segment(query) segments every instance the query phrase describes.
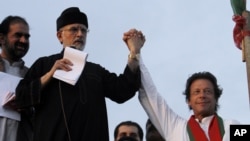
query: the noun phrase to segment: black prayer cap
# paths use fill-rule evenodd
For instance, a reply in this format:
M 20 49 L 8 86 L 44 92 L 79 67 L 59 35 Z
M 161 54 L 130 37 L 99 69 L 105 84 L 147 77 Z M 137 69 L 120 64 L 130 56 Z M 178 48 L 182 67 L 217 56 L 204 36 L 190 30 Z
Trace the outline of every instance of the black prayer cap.
M 88 20 L 86 14 L 80 11 L 78 7 L 72 7 L 65 9 L 58 18 L 56 22 L 57 22 L 57 31 L 62 27 L 67 25 L 70 24 L 77 23 L 84 24 L 88 29 Z

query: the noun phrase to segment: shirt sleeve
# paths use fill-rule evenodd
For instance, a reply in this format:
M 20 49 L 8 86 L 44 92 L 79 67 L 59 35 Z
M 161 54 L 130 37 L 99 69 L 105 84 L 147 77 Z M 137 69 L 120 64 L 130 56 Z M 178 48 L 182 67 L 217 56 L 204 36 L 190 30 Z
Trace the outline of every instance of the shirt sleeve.
M 164 99 L 159 93 L 157 90 L 155 85 L 146 67 L 143 62 L 142 58 L 140 58 L 141 81 L 141 87 L 139 91 L 139 100 L 142 106 L 146 112 L 150 119 L 157 129 L 160 134 L 166 139 L 170 136 L 173 135 L 178 132 L 180 133 L 181 132 L 186 129 L 182 129 L 186 126 L 186 120 L 182 118 L 174 112 L 172 110 Z

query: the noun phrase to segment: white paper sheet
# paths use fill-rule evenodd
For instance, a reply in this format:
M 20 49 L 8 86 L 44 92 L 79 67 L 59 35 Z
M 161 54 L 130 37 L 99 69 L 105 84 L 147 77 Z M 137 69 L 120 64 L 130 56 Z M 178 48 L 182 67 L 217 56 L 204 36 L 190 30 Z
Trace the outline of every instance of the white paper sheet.
M 6 104 L 6 97 L 8 97 L 8 94 L 12 93 L 13 95 L 15 92 L 16 86 L 17 86 L 21 78 L 19 77 L 14 76 L 3 72 L 0 72 L 0 98 L 1 102 L 0 111 L 0 116 L 6 117 L 20 121 L 20 114 L 18 112 L 8 108 L 4 108 L 3 105 L 5 102 Z
M 86 59 L 88 54 L 84 52 L 70 47 L 66 47 L 65 49 L 63 58 L 67 58 L 68 59 L 73 63 L 72 70 L 67 72 L 62 70 L 56 70 L 54 74 L 53 73 L 53 77 L 63 81 L 72 85 L 75 85 L 79 78 L 86 63 Z

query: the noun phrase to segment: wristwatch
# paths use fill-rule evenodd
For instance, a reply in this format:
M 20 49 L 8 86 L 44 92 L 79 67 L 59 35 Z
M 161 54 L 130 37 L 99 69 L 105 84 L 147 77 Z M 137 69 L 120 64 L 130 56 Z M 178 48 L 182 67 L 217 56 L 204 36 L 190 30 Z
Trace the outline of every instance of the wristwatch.
M 135 59 L 133 60 L 139 61 L 140 57 L 140 56 L 139 52 L 138 54 L 129 54 L 128 57 L 130 59 Z

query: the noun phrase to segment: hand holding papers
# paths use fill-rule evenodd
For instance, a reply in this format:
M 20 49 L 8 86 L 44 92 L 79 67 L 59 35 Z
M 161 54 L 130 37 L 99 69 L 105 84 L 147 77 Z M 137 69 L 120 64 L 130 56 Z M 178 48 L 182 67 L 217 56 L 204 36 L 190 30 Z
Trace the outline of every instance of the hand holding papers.
M 6 108 L 9 108 L 13 110 L 17 110 L 17 108 L 15 102 L 14 103 L 15 97 L 15 93 L 13 92 L 7 92 L 4 99 L 3 98 L 2 106 Z
M 64 55 L 63 58 L 67 58 L 68 59 L 73 63 L 72 70 L 67 72 L 62 70 L 56 70 L 53 76 L 53 77 L 63 81 L 72 85 L 75 85 L 79 78 L 86 63 L 87 53 L 83 52 L 76 49 L 74 49 L 70 47 L 65 47 Z
M 5 107 L 10 104 L 10 103 L 14 101 L 15 97 L 15 89 L 21 78 L 11 75 L 6 73 L 0 72 L 0 93 L 2 101 L 1 105 Z
M 0 116 L 6 117 L 17 120 L 20 120 L 20 116 L 18 112 L 16 110 L 15 112 L 15 107 L 13 107 L 15 103 L 13 103 L 13 101 L 15 98 L 15 91 L 16 87 L 19 82 L 21 78 L 19 77 L 14 76 L 3 72 L 0 72 L 0 97 L 1 101 L 0 112 Z

